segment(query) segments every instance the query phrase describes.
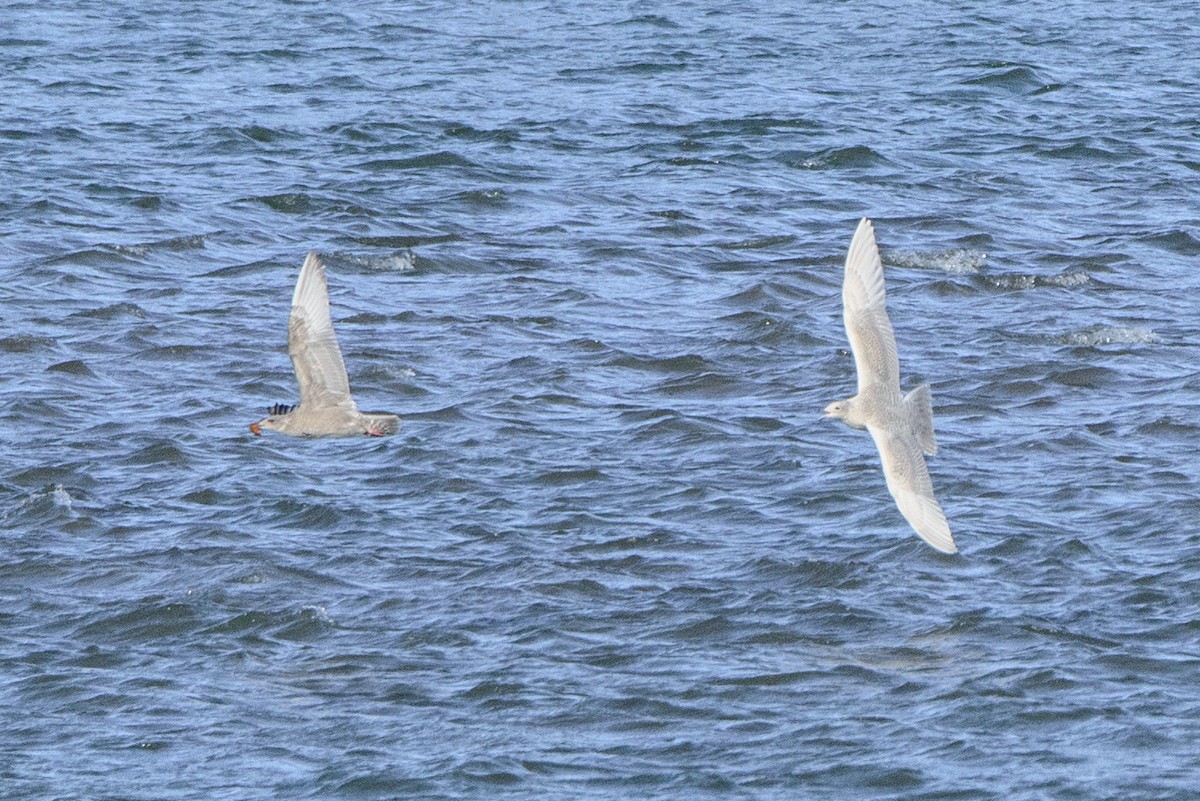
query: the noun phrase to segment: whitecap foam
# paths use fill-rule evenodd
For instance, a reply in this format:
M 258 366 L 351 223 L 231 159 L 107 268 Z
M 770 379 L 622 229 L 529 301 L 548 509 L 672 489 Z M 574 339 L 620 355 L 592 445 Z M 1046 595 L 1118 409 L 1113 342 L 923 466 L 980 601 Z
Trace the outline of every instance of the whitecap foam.
M 73 498 L 65 489 L 61 484 L 57 484 L 51 493 L 52 499 L 55 505 L 69 510 L 73 510 Z
M 985 252 L 968 249 L 952 249 L 952 250 L 924 253 L 902 251 L 888 254 L 887 263 L 896 265 L 938 271 L 953 274 L 976 274 L 983 270 L 987 257 Z
M 1092 280 L 1090 275 L 1083 271 L 1073 271 L 1049 276 L 1029 275 L 1005 275 L 993 277 L 991 281 L 997 288 L 1011 290 L 1024 290 L 1042 287 L 1051 287 L 1068 288 L 1081 286 L 1088 283 Z
M 412 250 L 407 249 L 400 252 L 384 256 L 353 256 L 345 257 L 349 260 L 373 272 L 409 272 L 415 270 L 417 258 Z
M 69 492 L 59 483 L 50 488 L 34 492 L 0 514 L 0 520 L 6 520 L 15 515 L 21 514 L 27 510 L 33 509 L 60 508 L 73 513 L 73 499 Z
M 1085 330 L 1064 335 L 1060 340 L 1064 344 L 1088 347 L 1100 345 L 1119 344 L 1141 344 L 1157 342 L 1161 338 L 1151 329 L 1146 327 L 1132 326 L 1096 326 Z

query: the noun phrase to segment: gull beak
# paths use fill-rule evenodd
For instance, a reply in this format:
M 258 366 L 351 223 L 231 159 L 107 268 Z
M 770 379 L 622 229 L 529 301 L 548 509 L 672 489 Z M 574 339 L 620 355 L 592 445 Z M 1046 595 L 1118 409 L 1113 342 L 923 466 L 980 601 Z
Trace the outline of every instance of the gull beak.
M 249 423 L 249 429 L 252 434 L 256 436 L 261 436 L 261 427 L 257 422 Z

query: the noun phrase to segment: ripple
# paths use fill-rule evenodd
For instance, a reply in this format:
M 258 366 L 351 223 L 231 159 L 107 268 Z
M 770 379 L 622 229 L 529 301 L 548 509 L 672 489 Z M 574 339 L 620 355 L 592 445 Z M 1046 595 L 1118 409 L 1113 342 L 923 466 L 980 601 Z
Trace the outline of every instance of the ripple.
M 964 80 L 964 85 L 994 88 L 1016 93 L 1031 93 L 1044 88 L 1047 84 L 1034 69 L 1024 65 L 1014 65 L 1002 64 L 994 67 L 984 74 L 976 77 Z

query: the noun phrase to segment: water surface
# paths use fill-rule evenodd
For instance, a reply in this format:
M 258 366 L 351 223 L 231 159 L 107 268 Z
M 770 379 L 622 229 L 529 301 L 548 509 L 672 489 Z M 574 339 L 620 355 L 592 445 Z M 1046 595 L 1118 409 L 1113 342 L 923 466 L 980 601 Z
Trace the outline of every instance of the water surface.
M 1 3 L 0 357 L 0 774 L 6 799 L 532 798 L 1186 799 L 1195 794 L 1200 680 L 1198 237 L 1197 15 L 1190 4 L 801 4 L 792 11 L 751 5 L 503 2 L 352 7 L 255 1 L 199 4 Z M 940 556 L 913 536 L 888 497 L 869 436 L 818 420 L 824 404 L 851 393 L 855 378 L 840 319 L 841 260 L 860 216 L 876 220 L 906 385 L 932 384 L 940 448 L 930 470 L 963 554 Z M 245 425 L 296 396 L 284 340 L 291 287 L 308 248 L 327 259 L 335 322 L 360 406 L 401 413 L 401 434 L 385 441 L 253 439 Z

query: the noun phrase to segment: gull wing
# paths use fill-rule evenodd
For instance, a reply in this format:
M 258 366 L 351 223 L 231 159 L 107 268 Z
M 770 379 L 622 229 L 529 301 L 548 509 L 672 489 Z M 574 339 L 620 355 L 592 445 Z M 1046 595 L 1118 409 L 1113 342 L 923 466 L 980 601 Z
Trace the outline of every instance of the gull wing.
M 289 322 L 288 347 L 300 390 L 301 406 L 309 408 L 332 406 L 356 407 L 351 397 L 346 369 L 331 321 L 327 283 L 323 264 L 314 252 L 310 252 L 303 265 L 295 288 Z
M 921 538 L 934 548 L 945 553 L 957 552 L 945 515 L 934 496 L 932 484 L 920 443 L 913 434 L 884 431 L 876 427 L 867 426 L 879 451 L 887 485 L 901 513 Z
M 893 329 L 887 314 L 883 270 L 871 222 L 864 217 L 860 222 L 851 243 L 846 260 L 843 290 L 844 322 L 857 370 L 859 394 L 874 383 L 899 388 L 899 368 L 897 350 Z

